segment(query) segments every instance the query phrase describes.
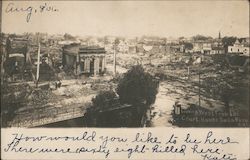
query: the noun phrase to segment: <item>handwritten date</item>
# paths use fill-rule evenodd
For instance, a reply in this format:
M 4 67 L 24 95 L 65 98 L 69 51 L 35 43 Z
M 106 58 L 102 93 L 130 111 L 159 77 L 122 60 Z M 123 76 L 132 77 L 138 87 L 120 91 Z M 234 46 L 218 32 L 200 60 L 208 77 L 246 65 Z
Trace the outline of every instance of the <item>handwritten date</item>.
M 30 22 L 32 15 L 38 13 L 53 12 L 57 12 L 60 10 L 54 6 L 52 6 L 46 3 L 42 4 L 37 7 L 31 6 L 21 6 L 23 7 L 18 6 L 14 3 L 8 3 L 8 4 L 5 10 L 6 13 L 25 13 L 26 15 L 26 21 L 27 23 Z

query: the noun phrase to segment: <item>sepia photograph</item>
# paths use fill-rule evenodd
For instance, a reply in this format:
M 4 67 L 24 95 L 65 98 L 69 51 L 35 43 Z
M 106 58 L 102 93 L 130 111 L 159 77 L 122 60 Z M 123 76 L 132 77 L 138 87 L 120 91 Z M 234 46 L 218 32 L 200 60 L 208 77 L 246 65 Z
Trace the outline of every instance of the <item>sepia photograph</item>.
M 249 112 L 249 49 L 250 45 L 249 28 L 249 1 L 245 0 L 239 1 L 69 1 L 8 1 L 1 1 L 1 117 L 2 128 L 18 127 L 23 128 L 81 128 L 85 127 L 98 128 L 114 128 L 197 127 L 228 127 L 245 128 L 250 127 Z

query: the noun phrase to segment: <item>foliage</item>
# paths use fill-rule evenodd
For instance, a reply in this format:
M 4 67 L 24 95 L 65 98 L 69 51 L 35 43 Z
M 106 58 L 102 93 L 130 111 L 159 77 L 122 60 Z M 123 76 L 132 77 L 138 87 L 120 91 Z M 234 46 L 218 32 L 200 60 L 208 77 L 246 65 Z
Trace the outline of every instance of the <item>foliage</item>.
M 1 85 L 1 116 L 3 117 L 2 120 L 2 125 L 5 126 L 7 125 L 7 122 L 11 121 L 15 116 L 15 112 L 21 107 L 23 102 L 25 102 L 26 98 L 31 92 L 31 87 L 27 84 L 23 83 L 25 84 L 15 85 L 6 85 L 8 84 Z
M 66 33 L 64 35 L 64 39 L 67 40 L 76 40 L 76 38 L 70 34 Z
M 101 91 L 97 96 L 92 99 L 92 106 L 88 108 L 86 113 L 85 114 L 85 120 L 88 126 L 95 127 L 107 127 L 108 123 L 109 125 L 109 120 L 111 117 L 113 122 L 115 117 L 115 115 L 109 116 L 112 114 L 108 111 L 109 112 L 101 112 L 101 114 L 100 115 L 100 111 L 106 111 L 108 110 L 117 103 L 118 100 L 115 93 L 112 91 Z M 118 104 L 119 106 L 119 103 Z
M 116 98 L 116 94 L 112 91 L 103 91 L 99 93 L 96 97 L 92 99 L 93 107 L 97 108 L 95 109 L 100 108 L 106 108 L 112 105 L 117 97 Z
M 184 43 L 185 48 L 190 50 L 193 49 L 193 44 L 191 43 L 185 42 L 187 43 Z
M 235 37 L 223 37 L 222 40 L 223 45 L 226 49 L 227 51 L 228 46 L 232 46 L 235 42 L 237 38 Z
M 96 97 L 92 99 L 93 105 L 94 106 L 89 107 L 86 112 L 84 117 L 85 119 L 85 123 L 86 123 L 88 127 L 136 127 L 140 126 L 141 119 L 143 112 L 140 112 L 137 107 L 141 108 L 140 107 L 140 106 L 133 107 L 129 106 L 127 108 L 123 108 L 119 101 L 118 97 L 116 96 L 115 92 L 111 91 L 104 91 L 99 93 Z
M 207 40 L 212 39 L 212 37 L 208 37 L 201 35 L 197 35 L 191 38 L 195 41 L 203 40 Z
M 145 102 L 150 105 L 150 104 L 154 103 L 156 97 L 158 86 L 158 84 L 153 78 L 150 74 L 145 72 L 141 65 L 136 65 L 131 68 L 124 76 L 119 82 L 117 90 L 120 100 L 121 103 L 135 104 L 139 102 Z
M 140 126 L 141 122 L 141 118 L 144 113 L 146 108 L 143 106 L 147 106 L 155 101 L 157 90 L 158 85 L 151 75 L 143 70 L 142 66 L 138 65 L 132 67 L 132 69 L 127 72 L 124 77 L 117 79 L 119 82 L 118 86 L 117 91 L 119 95 L 119 100 L 114 91 L 102 91 L 94 98 L 92 100 L 93 105 L 87 109 L 87 111 L 85 114 L 85 121 L 88 126 L 95 127 L 131 127 Z M 125 104 L 130 104 L 130 107 L 124 108 L 119 108 Z M 148 104 L 146 105 L 140 102 L 145 102 Z
M 186 37 L 182 36 L 178 38 L 180 40 L 178 41 L 183 41 L 185 38 Z

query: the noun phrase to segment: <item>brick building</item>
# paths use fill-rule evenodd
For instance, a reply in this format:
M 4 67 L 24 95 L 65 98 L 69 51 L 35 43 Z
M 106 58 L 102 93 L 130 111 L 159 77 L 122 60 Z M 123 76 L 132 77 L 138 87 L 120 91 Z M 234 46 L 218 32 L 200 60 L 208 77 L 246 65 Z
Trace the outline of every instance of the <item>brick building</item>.
M 62 61 L 64 69 L 68 69 L 74 72 L 75 75 L 83 75 L 81 74 L 90 75 L 98 75 L 104 73 L 105 69 L 106 62 L 105 57 L 106 52 L 104 48 L 102 48 L 94 46 L 84 46 L 76 44 L 70 44 L 72 45 L 67 45 L 63 47 L 63 52 Z

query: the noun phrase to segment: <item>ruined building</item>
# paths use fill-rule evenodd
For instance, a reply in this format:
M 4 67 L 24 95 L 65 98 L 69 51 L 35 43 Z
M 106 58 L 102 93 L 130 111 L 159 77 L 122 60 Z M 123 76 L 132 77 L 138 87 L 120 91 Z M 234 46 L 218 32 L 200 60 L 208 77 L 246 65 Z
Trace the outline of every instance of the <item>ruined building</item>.
M 28 49 L 28 41 L 25 37 L 21 37 L 13 36 L 15 37 L 10 37 L 7 39 L 6 46 L 6 51 L 7 55 L 6 56 L 6 60 L 4 63 L 4 68 L 6 73 L 10 76 L 16 75 L 22 73 L 26 62 L 26 58 Z
M 105 59 L 105 54 L 106 52 L 104 48 L 102 48 L 94 46 L 84 46 L 77 44 L 70 44 L 72 45 L 67 45 L 63 47 L 63 53 L 62 60 L 63 66 L 66 71 L 70 71 L 74 73 L 76 75 L 98 75 L 104 73 L 105 69 L 106 62 Z

